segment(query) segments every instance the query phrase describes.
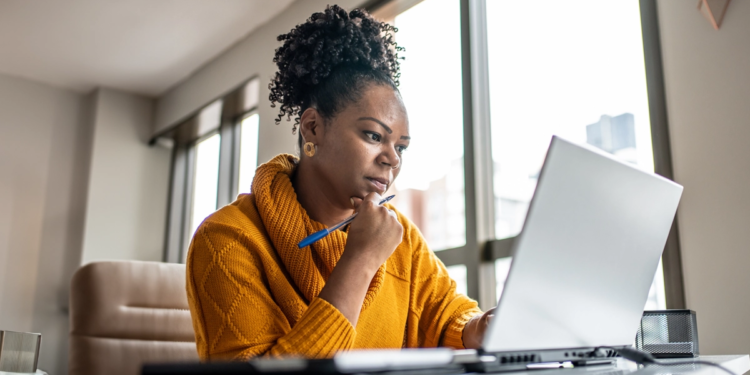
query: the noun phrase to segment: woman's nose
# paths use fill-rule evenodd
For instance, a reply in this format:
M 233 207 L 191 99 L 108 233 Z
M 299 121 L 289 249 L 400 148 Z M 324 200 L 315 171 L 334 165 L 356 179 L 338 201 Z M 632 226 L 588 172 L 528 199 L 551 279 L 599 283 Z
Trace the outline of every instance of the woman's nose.
M 388 149 L 384 150 L 380 157 L 381 158 L 380 163 L 383 165 L 389 166 L 393 169 L 400 167 L 401 159 L 395 149 L 389 147 Z

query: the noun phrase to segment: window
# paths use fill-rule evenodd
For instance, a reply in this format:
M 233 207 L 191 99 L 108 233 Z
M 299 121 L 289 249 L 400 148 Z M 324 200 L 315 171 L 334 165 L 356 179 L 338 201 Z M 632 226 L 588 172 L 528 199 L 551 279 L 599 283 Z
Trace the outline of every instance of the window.
M 196 153 L 195 171 L 194 175 L 191 201 L 190 228 L 189 235 L 192 236 L 202 221 L 217 209 L 218 180 L 219 170 L 219 154 L 220 138 L 219 134 L 215 134 L 199 142 L 195 145 Z
M 551 136 L 558 135 L 575 142 L 591 144 L 651 172 L 653 168 L 649 116 L 638 3 L 631 1 L 570 1 L 538 0 L 523 2 L 487 1 L 487 17 L 503 22 L 488 22 L 487 28 L 492 128 L 492 152 L 494 171 L 495 213 L 495 235 L 499 238 L 514 236 L 520 231 Z M 535 14 L 532 18 L 507 15 Z
M 438 251 L 465 246 L 466 240 L 463 153 L 463 125 L 461 53 L 459 0 L 431 0 L 424 1 L 397 15 L 392 22 L 399 30 L 396 34 L 397 43 L 408 47 L 407 58 L 401 62 L 400 91 L 409 114 L 409 131 L 413 140 L 403 157 L 403 167 L 390 193 L 396 195 L 392 203 L 418 226 L 432 249 Z M 436 28 L 443 31 L 440 38 L 432 37 Z M 435 110 L 435 103 L 440 103 L 440 111 Z
M 467 267 L 462 264 L 460 265 L 455 265 L 446 267 L 449 275 L 456 283 L 456 292 L 463 294 L 468 294 L 467 279 Z
M 502 294 L 505 282 L 507 278 L 510 269 L 511 261 L 511 257 L 497 258 L 494 263 L 495 273 L 495 290 L 496 288 L 495 300 L 499 301 L 500 297 Z
M 487 0 L 487 18 L 499 22 L 488 22 L 487 29 L 490 102 L 495 205 L 495 234 L 497 238 L 513 237 L 520 232 L 552 134 L 557 135 L 578 143 L 588 143 L 650 172 L 654 171 L 639 5 L 633 1 L 572 1 L 538 0 L 522 2 Z M 659 272 L 655 279 L 649 306 L 664 309 L 664 293 L 662 276 Z M 534 17 L 516 17 L 512 15 L 534 13 Z
M 480 300 L 482 308 L 494 306 L 501 294 L 511 264 L 510 251 L 515 236 L 520 232 L 552 134 L 581 143 L 589 143 L 643 169 L 671 177 L 656 8 L 653 2 L 578 0 L 569 1 L 539 0 L 512 2 L 497 0 L 372 0 L 370 10 L 374 16 L 397 27 L 396 41 L 405 48 L 400 89 L 409 114 L 412 144 L 404 157 L 404 168 L 392 191 L 397 196 L 395 205 L 419 226 L 433 251 L 446 264 L 459 289 Z M 673 233 L 665 251 L 679 259 L 659 265 L 646 309 L 666 307 L 665 288 L 672 302 L 670 308 L 684 307 L 678 245 Z M 665 280 L 663 273 L 677 276 Z
M 249 193 L 257 164 L 259 115 L 255 112 L 258 101 L 259 80 L 255 78 L 244 83 L 224 97 L 206 105 L 185 121 L 155 137 L 172 144 L 173 148 L 171 188 L 165 249 L 165 260 L 171 262 L 185 262 L 191 239 L 199 225 L 218 208 L 231 203 L 241 193 Z
M 240 144 L 239 167 L 239 176 L 237 189 L 238 193 L 250 193 L 251 184 L 255 174 L 257 163 L 259 120 L 259 115 L 256 113 L 245 118 L 240 124 Z

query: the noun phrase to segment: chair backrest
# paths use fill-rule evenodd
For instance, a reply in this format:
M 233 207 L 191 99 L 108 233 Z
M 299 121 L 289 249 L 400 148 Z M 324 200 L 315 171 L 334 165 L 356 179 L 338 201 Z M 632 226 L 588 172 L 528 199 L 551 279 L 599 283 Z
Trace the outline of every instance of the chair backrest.
M 70 297 L 70 336 L 69 375 L 105 374 L 114 375 L 133 375 L 140 374 L 142 364 L 191 361 L 198 361 L 193 329 L 186 294 L 184 265 L 152 262 L 126 261 L 106 261 L 87 264 L 79 269 L 72 278 Z

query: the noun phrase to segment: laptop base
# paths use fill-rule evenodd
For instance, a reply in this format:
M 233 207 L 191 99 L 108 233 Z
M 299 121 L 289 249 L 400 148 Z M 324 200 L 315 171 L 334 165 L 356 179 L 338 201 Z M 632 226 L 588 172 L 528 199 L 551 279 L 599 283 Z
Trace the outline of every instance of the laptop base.
M 564 368 L 568 367 L 579 366 L 611 365 L 619 355 L 614 350 L 589 347 L 585 348 L 562 349 L 488 353 L 480 351 L 479 357 L 483 360 L 465 364 L 468 371 L 479 372 L 500 372 L 523 371 L 537 369 Z

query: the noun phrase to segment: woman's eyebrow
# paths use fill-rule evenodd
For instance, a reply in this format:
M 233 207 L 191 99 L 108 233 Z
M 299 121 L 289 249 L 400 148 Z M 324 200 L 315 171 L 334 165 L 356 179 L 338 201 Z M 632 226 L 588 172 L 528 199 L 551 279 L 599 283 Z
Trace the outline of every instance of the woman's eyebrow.
M 372 117 L 361 117 L 357 120 L 359 121 L 364 120 L 368 120 L 373 121 L 377 123 L 383 127 L 389 133 L 387 134 L 391 134 L 393 133 L 392 129 L 379 120 Z
M 357 120 L 359 121 L 364 120 L 368 120 L 373 121 L 377 123 L 383 127 L 389 134 L 393 133 L 392 129 L 379 120 L 372 117 L 361 117 Z M 400 139 L 409 140 L 410 140 L 410 136 L 401 136 Z

